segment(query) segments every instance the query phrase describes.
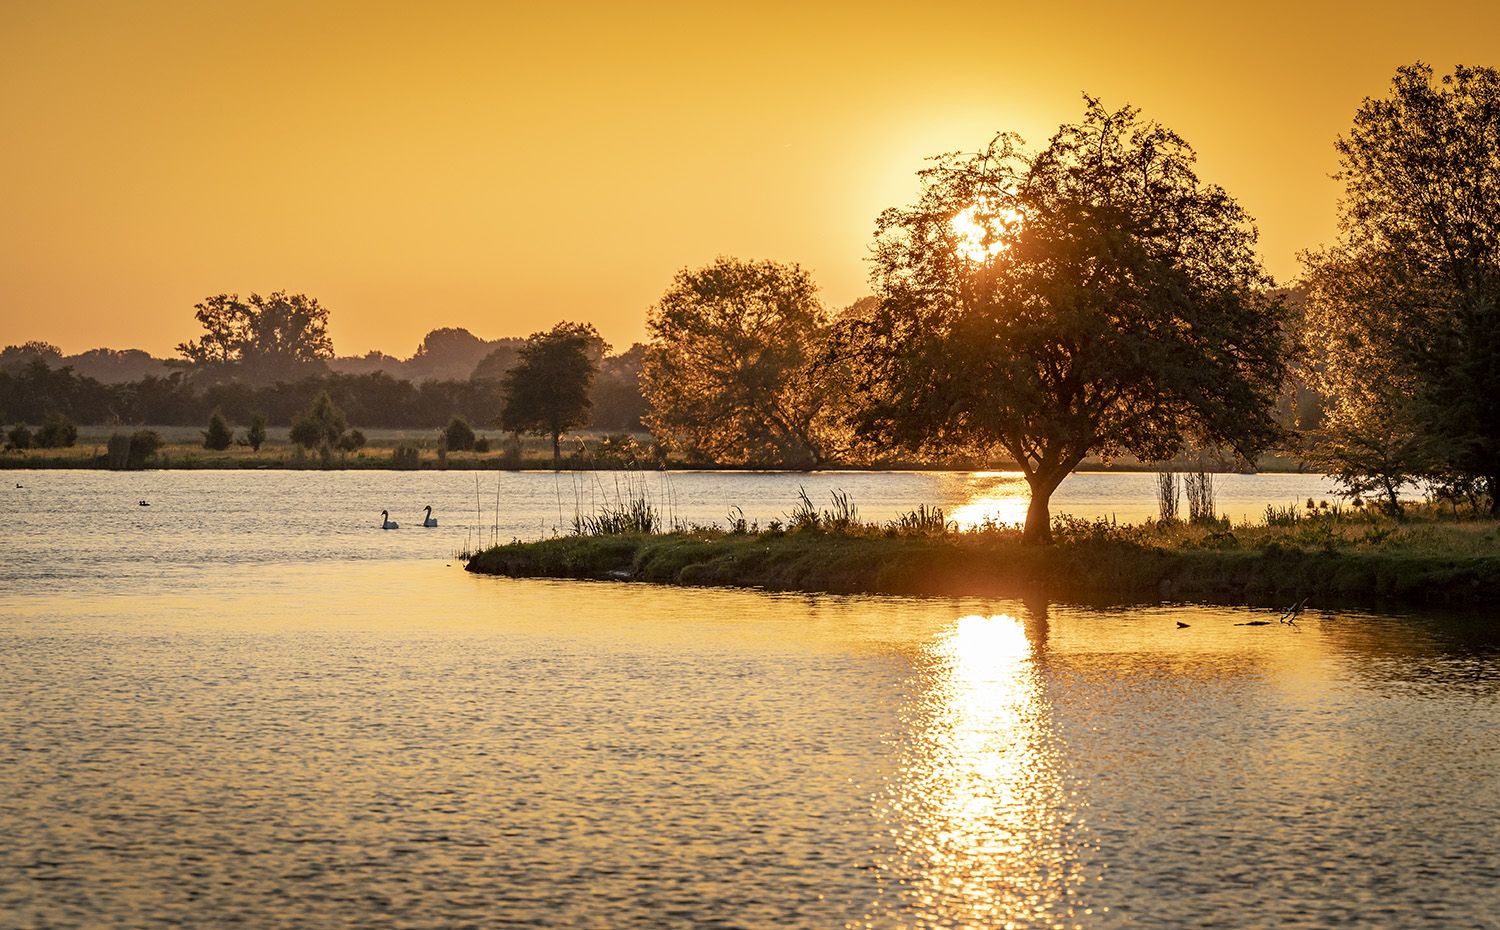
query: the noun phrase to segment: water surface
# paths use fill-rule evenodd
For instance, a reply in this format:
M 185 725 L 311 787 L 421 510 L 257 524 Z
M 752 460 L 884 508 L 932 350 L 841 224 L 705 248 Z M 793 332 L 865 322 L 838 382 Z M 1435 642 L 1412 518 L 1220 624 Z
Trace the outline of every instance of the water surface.
M 1096 609 L 1038 602 L 789 595 L 468 576 L 450 556 L 481 521 L 455 518 L 473 476 L 19 473 L 0 566 L 0 910 L 15 927 L 624 927 L 1490 927 L 1500 903 L 1500 644 L 1490 618 L 1308 610 L 1296 625 L 1239 626 L 1267 612 L 1178 606 Z M 416 523 L 430 502 L 444 525 L 380 532 L 379 509 Z M 914 505 L 901 479 L 864 497 Z M 719 498 L 752 496 L 730 484 Z

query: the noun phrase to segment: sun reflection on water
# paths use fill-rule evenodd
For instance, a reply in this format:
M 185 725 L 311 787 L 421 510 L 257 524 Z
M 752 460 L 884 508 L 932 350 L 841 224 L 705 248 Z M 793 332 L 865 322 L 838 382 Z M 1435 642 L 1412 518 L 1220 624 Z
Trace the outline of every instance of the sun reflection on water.
M 1045 619 L 1032 625 L 1003 615 L 963 617 L 928 649 L 920 691 L 909 710 L 909 729 L 898 775 L 877 802 L 893 841 L 882 864 L 892 896 L 883 906 L 903 911 L 912 926 L 1069 927 L 1089 912 L 1081 887 L 1087 882 L 1082 802 L 1067 785 L 1038 670 L 1045 648 Z
M 987 523 L 999 525 L 1024 523 L 1030 500 L 1029 486 L 1020 472 L 978 472 L 967 476 L 964 491 L 965 501 L 953 509 L 949 517 L 962 530 L 970 530 Z

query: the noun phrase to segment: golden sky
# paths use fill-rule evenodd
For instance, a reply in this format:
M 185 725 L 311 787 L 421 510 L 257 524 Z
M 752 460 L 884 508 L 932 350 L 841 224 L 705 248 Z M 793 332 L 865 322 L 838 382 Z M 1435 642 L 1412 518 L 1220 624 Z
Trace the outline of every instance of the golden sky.
M 536 3 L 225 0 L 0 0 L 0 345 L 42 339 L 70 354 L 101 346 L 172 354 L 172 345 L 201 335 L 191 306 L 216 292 L 306 292 L 328 308 L 336 353 L 410 355 L 431 328 L 461 326 L 484 338 L 528 334 L 564 320 L 593 322 L 618 350 L 644 337 L 644 315 L 678 270 L 725 256 L 799 263 L 811 271 L 829 305 L 844 306 L 866 293 L 868 247 L 879 210 L 913 202 L 924 157 L 981 147 L 999 130 L 1013 130 L 1040 148 L 1059 124 L 1081 118 L 1083 91 L 1114 107 L 1128 103 L 1181 134 L 1198 152 L 1200 178 L 1227 187 L 1258 221 L 1266 265 L 1283 282 L 1297 275 L 1296 252 L 1333 239 L 1336 196 L 1334 143 L 1365 96 L 1384 94 L 1397 66 L 1423 59 L 1445 74 L 1456 64 L 1500 66 L 1500 3 L 1464 0 L 1429 8 L 1406 2 L 952 2 L 574 2 Z

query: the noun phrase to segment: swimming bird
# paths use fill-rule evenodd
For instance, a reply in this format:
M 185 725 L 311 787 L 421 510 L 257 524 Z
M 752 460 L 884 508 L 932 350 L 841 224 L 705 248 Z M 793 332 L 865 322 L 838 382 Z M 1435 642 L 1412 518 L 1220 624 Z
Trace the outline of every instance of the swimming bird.
M 1191 627 L 1189 626 L 1191 625 L 1181 621 L 1177 621 L 1176 625 L 1178 629 Z
M 1295 623 L 1296 618 L 1303 610 L 1309 598 L 1305 597 L 1284 612 L 1279 621 L 1289 624 Z
M 432 507 L 428 505 L 424 508 L 426 515 L 423 524 L 424 527 L 435 527 L 438 525 L 436 519 L 431 516 Z
M 388 516 L 388 511 L 382 510 L 382 516 L 383 520 L 381 528 L 384 530 L 399 529 L 399 524 L 390 520 Z
M 143 499 L 139 501 L 138 506 L 150 506 L 149 502 Z

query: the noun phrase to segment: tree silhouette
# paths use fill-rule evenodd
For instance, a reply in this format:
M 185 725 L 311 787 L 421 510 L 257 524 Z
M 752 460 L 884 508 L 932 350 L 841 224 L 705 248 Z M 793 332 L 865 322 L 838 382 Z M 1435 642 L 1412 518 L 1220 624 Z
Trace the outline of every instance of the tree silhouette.
M 548 436 L 552 439 L 554 468 L 561 466 L 560 437 L 563 433 L 588 424 L 591 404 L 590 389 L 598 368 L 595 347 L 604 344 L 592 325 L 561 322 L 550 331 L 534 333 L 519 350 L 517 362 L 507 370 L 501 380 L 503 401 L 499 419 L 503 429 Z
M 722 256 L 697 271 L 682 270 L 648 316 L 647 327 L 652 339 L 644 357 L 641 384 L 650 408 L 645 420 L 650 430 L 690 457 L 731 464 L 807 467 L 821 463 L 825 454 L 816 428 L 827 397 L 816 386 L 814 363 L 825 335 L 827 318 L 809 274 L 797 266 L 765 261 L 742 261 Z
M 278 291 L 264 297 L 253 292 L 245 302 L 233 294 L 219 294 L 195 305 L 195 317 L 206 330 L 200 338 L 174 347 L 184 360 L 177 363 L 201 373 L 217 376 L 242 376 L 249 380 L 265 382 L 292 376 L 332 356 L 332 343 L 326 332 L 329 312 L 312 297 Z
M 1031 544 L 1050 541 L 1049 496 L 1087 455 L 1130 453 L 1151 461 L 1173 457 L 1188 441 L 1229 446 L 1249 458 L 1280 435 L 1272 410 L 1285 372 L 1282 303 L 1265 295 L 1272 283 L 1259 264 L 1251 221 L 1226 191 L 1198 182 L 1192 149 L 1175 133 L 1140 118 L 1133 107 L 1112 112 L 1088 97 L 1083 122 L 1062 127 L 1043 152 L 1027 156 L 1015 135 L 1002 134 L 978 154 L 943 156 L 921 173 L 922 195 L 915 207 L 888 209 L 878 218 L 874 278 L 878 308 L 843 325 L 835 354 L 854 362 L 857 431 L 865 440 L 916 450 L 1006 452 L 1018 463 L 1032 491 L 1023 538 Z
M 1337 142 L 1346 194 L 1340 205 L 1340 236 L 1335 246 L 1302 256 L 1309 267 L 1311 332 L 1328 354 L 1325 385 L 1333 397 L 1324 452 L 1327 465 L 1353 490 L 1415 476 L 1459 488 L 1478 485 L 1489 498 L 1490 513 L 1500 515 L 1500 74 L 1490 68 L 1459 67 L 1435 84 L 1430 66 L 1418 63 L 1398 69 L 1388 98 L 1366 99 L 1357 112 L 1351 133 Z

